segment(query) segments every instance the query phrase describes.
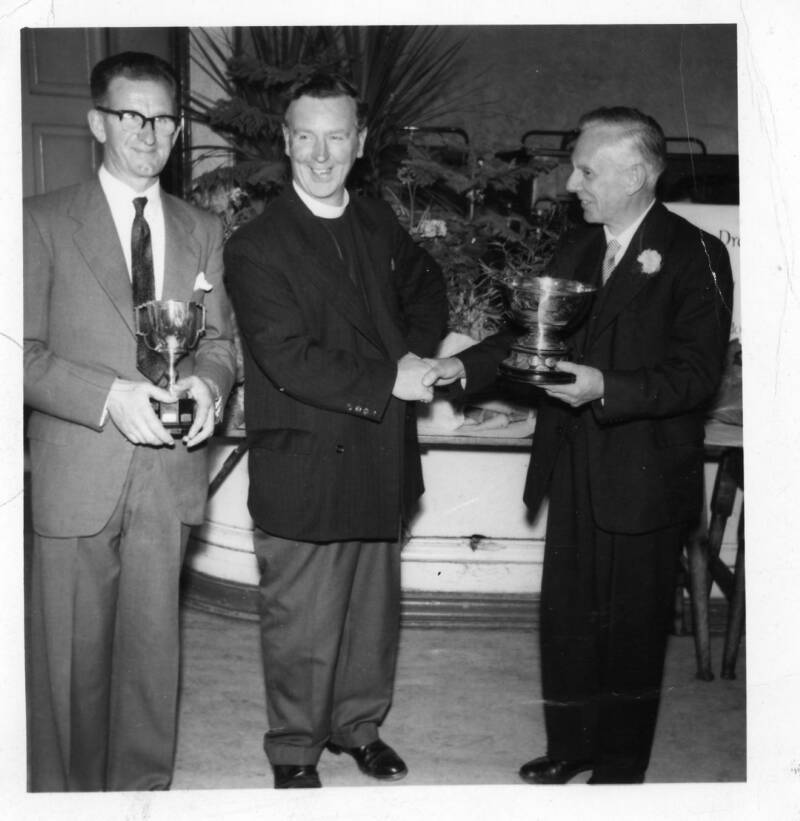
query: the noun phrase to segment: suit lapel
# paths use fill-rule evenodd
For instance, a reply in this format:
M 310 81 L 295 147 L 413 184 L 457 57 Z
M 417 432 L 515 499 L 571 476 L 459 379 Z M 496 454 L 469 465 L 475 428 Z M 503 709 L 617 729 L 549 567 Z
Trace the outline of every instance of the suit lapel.
M 598 302 L 601 297 L 601 268 L 606 245 L 603 230 L 592 225 L 581 239 L 573 236 L 565 245 L 560 247 L 554 259 L 555 267 L 554 275 L 561 278 L 572 279 L 592 285 L 599 289 L 594 298 L 590 315 L 576 330 L 572 343 L 573 350 L 578 354 L 584 350 L 586 342 L 598 310 Z
M 130 279 L 115 225 L 106 199 L 98 180 L 93 180 L 80 188 L 69 210 L 69 214 L 78 224 L 74 237 L 75 244 L 92 273 L 129 329 L 133 334 L 133 299 Z
M 605 286 L 600 289 L 596 305 L 595 318 L 590 332 L 592 338 L 596 338 L 604 332 L 624 308 L 648 284 L 648 276 L 643 274 L 638 258 L 644 249 L 652 249 L 658 251 L 663 259 L 666 242 L 666 209 L 659 203 L 655 203 L 634 235 L 626 251 Z
M 164 277 L 162 299 L 186 301 L 191 298 L 195 279 L 200 272 L 201 256 L 201 247 L 195 236 L 195 221 L 180 201 L 162 192 L 162 207 L 164 216 L 166 241 Z
M 95 277 L 129 329 L 134 335 L 132 287 L 116 228 L 100 184 L 96 180 L 88 183 L 80 189 L 70 209 L 70 215 L 79 224 L 74 236 L 75 244 Z M 162 299 L 190 300 L 195 279 L 200 270 L 201 248 L 194 234 L 195 222 L 180 202 L 162 192 L 162 203 L 165 225 L 165 266 Z
M 387 249 L 385 232 L 380 231 L 379 226 L 372 217 L 366 202 L 354 196 L 351 202 L 356 218 L 354 222 L 367 254 L 369 266 L 374 275 L 365 278 L 364 287 L 373 320 L 388 355 L 395 360 L 407 352 L 407 342 L 390 307 L 394 299 L 388 288 L 393 287 L 390 279 L 380 273 L 386 269 L 386 257 Z M 395 261 L 392 256 L 389 263 L 393 274 Z

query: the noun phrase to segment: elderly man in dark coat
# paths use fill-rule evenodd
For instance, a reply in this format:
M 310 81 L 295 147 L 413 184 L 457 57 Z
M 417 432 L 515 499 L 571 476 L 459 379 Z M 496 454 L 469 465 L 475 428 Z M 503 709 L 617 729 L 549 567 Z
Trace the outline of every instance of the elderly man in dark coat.
M 720 241 L 668 211 L 655 197 L 656 184 L 665 164 L 665 141 L 659 124 L 633 108 L 599 109 L 582 117 L 567 188 L 578 195 L 587 224 L 563 236 L 549 274 L 596 284 L 599 289 L 589 319 L 575 335 L 576 361 L 560 363 L 558 369 L 575 375 L 574 383 L 548 385 L 539 409 L 524 499 L 532 513 L 550 495 L 541 596 L 541 661 L 548 753 L 523 765 L 519 775 L 528 783 L 564 783 L 582 771 L 592 770 L 591 783 L 643 782 L 655 729 L 678 557 L 690 526 L 700 513 L 702 498 L 704 418 L 719 383 L 731 320 L 732 278 L 728 254 Z M 468 390 L 492 381 L 511 339 L 505 332 L 451 359 L 437 361 L 424 381 L 445 383 L 466 376 Z

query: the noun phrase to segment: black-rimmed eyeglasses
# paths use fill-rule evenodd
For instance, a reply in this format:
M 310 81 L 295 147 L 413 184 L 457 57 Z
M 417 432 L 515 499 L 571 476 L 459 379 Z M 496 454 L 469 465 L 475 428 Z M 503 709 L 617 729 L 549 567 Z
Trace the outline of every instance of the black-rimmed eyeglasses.
M 166 136 L 172 135 L 176 131 L 178 124 L 178 117 L 170 115 L 157 115 L 150 118 L 135 110 L 117 110 L 98 105 L 96 104 L 95 109 L 105 113 L 115 115 L 119 118 L 122 129 L 127 132 L 137 132 L 145 128 L 149 122 L 155 134 Z

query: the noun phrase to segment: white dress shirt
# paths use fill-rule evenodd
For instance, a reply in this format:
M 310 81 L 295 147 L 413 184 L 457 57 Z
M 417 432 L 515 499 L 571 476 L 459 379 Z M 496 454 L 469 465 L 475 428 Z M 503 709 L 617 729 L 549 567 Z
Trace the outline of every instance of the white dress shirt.
M 99 181 L 108 202 L 127 266 L 129 278 L 131 275 L 131 233 L 135 212 L 133 200 L 142 195 L 148 199 L 143 212 L 150 229 L 155 286 L 155 298 L 160 299 L 163 292 L 165 261 L 165 228 L 159 181 L 143 192 L 137 192 L 111 174 L 105 167 L 101 165 L 98 175 Z
M 150 228 L 155 287 L 155 299 L 161 299 L 164 281 L 166 234 L 160 186 L 158 181 L 143 192 L 135 191 L 108 172 L 105 166 L 101 166 L 98 173 L 98 178 L 109 205 L 125 259 L 129 277 L 132 281 L 131 266 L 131 235 L 135 211 L 133 199 L 143 196 L 148 198 L 143 214 Z M 203 378 L 212 394 L 216 420 L 220 420 L 223 408 L 219 389 L 209 378 Z M 107 399 L 101 415 L 100 426 L 107 422 L 108 408 Z
M 607 245 L 613 238 L 620 244 L 614 256 L 614 266 L 616 266 L 626 252 L 634 234 L 655 202 L 655 198 L 636 220 L 629 226 L 616 236 L 612 235 L 608 228 L 604 224 L 604 229 Z

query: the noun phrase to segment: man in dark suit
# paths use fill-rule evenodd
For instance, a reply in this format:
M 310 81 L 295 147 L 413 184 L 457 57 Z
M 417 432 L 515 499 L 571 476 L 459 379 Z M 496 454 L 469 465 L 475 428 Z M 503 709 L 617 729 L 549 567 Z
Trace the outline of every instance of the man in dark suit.
M 524 500 L 533 513 L 550 495 L 541 595 L 541 661 L 548 753 L 523 765 L 519 776 L 531 784 L 565 783 L 581 771 L 592 770 L 591 783 L 643 782 L 655 729 L 678 558 L 688 530 L 702 508 L 704 413 L 718 386 L 729 332 L 732 301 L 732 275 L 723 243 L 670 212 L 654 198 L 657 180 L 665 165 L 665 142 L 660 125 L 638 111 L 622 107 L 596 110 L 582 118 L 567 187 L 579 197 L 587 224 L 562 237 L 549 274 L 599 286 L 591 315 L 574 337 L 575 362 L 559 363 L 558 369 L 575 375 L 575 382 L 548 386 L 539 408 Z M 452 359 L 437 362 L 425 379 L 427 385 L 466 377 L 468 390 L 491 381 L 512 337 L 506 332 Z
M 200 444 L 212 434 L 216 415 L 236 373 L 229 309 L 222 282 L 222 230 L 218 219 L 160 191 L 158 178 L 178 135 L 176 80 L 169 64 L 149 54 L 126 52 L 103 60 L 92 70 L 89 127 L 104 151 L 98 179 L 26 200 L 24 207 L 24 396 L 31 413 L 28 423 L 32 477 L 33 538 L 28 716 L 31 789 L 35 791 L 167 789 L 172 778 L 179 666 L 179 574 L 190 525 L 202 522 L 208 484 L 207 456 Z M 206 310 L 205 334 L 181 363 L 177 390 L 196 399 L 196 418 L 181 442 L 173 440 L 149 401 L 174 402 L 174 396 L 138 371 L 133 291 L 138 277 L 151 288 L 150 298 L 187 301 L 202 287 Z
M 428 367 L 419 357 L 431 354 L 446 330 L 447 306 L 441 271 L 404 231 L 387 204 L 348 193 L 345 181 L 367 138 L 363 107 L 351 85 L 334 76 L 319 73 L 292 89 L 283 128 L 293 183 L 262 215 L 237 231 L 225 246 L 226 277 L 244 345 L 246 426 L 251 437 L 249 509 L 256 526 L 254 540 L 261 573 L 261 631 L 269 729 L 263 741 L 277 788 L 320 787 L 316 765 L 324 748 L 351 754 L 364 774 L 380 779 L 401 778 L 407 765 L 377 734 L 392 699 L 400 613 L 400 532 L 402 517 L 423 490 L 413 400 L 429 401 L 432 392 L 420 382 Z

